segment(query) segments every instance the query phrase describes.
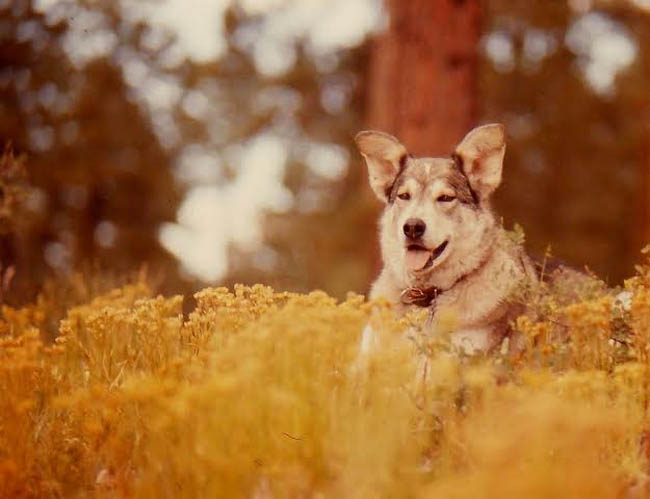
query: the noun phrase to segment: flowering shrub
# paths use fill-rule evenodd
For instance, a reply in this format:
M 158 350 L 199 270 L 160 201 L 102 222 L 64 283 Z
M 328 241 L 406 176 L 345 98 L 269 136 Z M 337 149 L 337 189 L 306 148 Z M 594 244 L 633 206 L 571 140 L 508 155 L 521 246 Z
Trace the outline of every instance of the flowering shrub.
M 355 294 L 340 304 L 320 291 L 305 295 L 275 292 L 264 286 L 206 289 L 196 294 L 197 307 L 184 319 L 181 297 L 155 297 L 144 283 L 124 286 L 67 311 L 54 344 L 46 341 L 49 308 L 37 304 L 21 310 L 4 307 L 0 331 L 0 492 L 2 497 L 431 497 L 439 498 L 646 497 L 650 434 L 648 403 L 650 395 L 650 269 L 644 266 L 626 285 L 632 303 L 617 309 L 615 295 L 597 286 L 573 302 L 556 290 L 524 293 L 532 307 L 515 322 L 526 346 L 520 352 L 468 357 L 453 351 L 442 330 L 434 336 L 421 333 L 422 313 L 397 320 L 387 302 L 368 303 Z M 381 347 L 360 355 L 360 332 L 369 321 L 381 339 Z

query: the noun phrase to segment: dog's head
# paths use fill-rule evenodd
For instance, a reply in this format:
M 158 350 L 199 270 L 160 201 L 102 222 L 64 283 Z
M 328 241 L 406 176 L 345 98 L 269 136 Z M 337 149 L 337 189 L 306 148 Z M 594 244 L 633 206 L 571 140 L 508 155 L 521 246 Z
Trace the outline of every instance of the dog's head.
M 505 131 L 503 125 L 491 124 L 476 128 L 467 134 L 450 158 L 416 158 L 411 156 L 403 145 L 393 136 L 379 131 L 362 131 L 356 137 L 356 143 L 368 166 L 370 184 L 377 197 L 386 204 L 381 223 L 381 247 L 385 265 L 405 285 L 445 285 L 445 281 L 456 278 L 479 258 L 487 235 L 495 226 L 495 221 L 489 206 L 489 198 L 501 182 L 502 164 L 505 151 Z

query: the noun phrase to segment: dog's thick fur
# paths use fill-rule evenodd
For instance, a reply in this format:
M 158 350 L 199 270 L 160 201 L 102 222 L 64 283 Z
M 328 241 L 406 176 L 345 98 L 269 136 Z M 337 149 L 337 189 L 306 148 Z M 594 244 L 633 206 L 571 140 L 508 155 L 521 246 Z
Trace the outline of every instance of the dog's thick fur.
M 490 197 L 501 182 L 502 168 L 505 151 L 505 131 L 503 125 L 493 124 L 479 127 L 469 132 L 449 158 L 413 158 L 396 138 L 383 132 L 371 131 L 360 132 L 355 140 L 367 164 L 371 188 L 385 206 L 379 225 L 381 250 L 384 266 L 371 291 L 371 298 L 383 296 L 394 302 L 402 313 L 417 305 L 403 297 L 411 290 L 430 295 L 432 299 L 418 304 L 435 310 L 433 326 L 442 309 L 450 309 L 456 318 L 456 331 L 452 336 L 453 342 L 468 351 L 488 351 L 499 345 L 508 331 L 508 323 L 515 313 L 509 299 L 517 287 L 527 279 L 536 280 L 534 267 L 522 247 L 508 237 L 490 208 Z

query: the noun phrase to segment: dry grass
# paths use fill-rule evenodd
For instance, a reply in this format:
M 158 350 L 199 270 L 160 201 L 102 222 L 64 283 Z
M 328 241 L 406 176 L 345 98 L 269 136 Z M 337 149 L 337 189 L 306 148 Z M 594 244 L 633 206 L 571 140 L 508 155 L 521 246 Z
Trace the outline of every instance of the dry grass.
M 68 311 L 55 344 L 43 344 L 48 322 L 48 307 L 4 308 L 0 341 L 0 497 L 297 497 L 574 498 L 645 497 L 650 441 L 648 403 L 650 380 L 650 269 L 644 266 L 626 286 L 633 293 L 630 311 L 614 307 L 612 296 L 600 287 L 582 293 L 584 299 L 570 305 L 557 290 L 542 289 L 526 295 L 533 308 L 516 323 L 526 339 L 527 349 L 517 356 L 465 357 L 454 353 L 442 334 L 429 338 L 417 333 L 420 316 L 397 320 L 386 303 L 367 304 L 357 295 L 339 304 L 320 292 L 308 295 L 278 294 L 263 286 L 210 289 L 197 293 L 197 308 L 184 322 L 180 297 L 153 297 L 145 284 L 125 286 Z M 382 347 L 360 359 L 359 332 L 369 320 L 382 338 Z M 414 340 L 403 339 L 408 327 Z

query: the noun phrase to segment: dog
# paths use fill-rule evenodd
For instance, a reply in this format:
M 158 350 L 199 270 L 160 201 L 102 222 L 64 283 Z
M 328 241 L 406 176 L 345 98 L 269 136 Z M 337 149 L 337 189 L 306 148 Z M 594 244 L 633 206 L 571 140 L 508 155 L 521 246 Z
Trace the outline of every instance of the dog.
M 431 312 L 431 326 L 435 332 L 437 318 L 444 309 L 450 311 L 455 318 L 455 331 L 452 335 L 452 343 L 466 352 L 489 352 L 499 347 L 509 332 L 509 322 L 518 315 L 517 305 L 509 301 L 516 289 L 527 281 L 536 282 L 538 277 L 533 263 L 521 245 L 508 236 L 491 208 L 491 197 L 501 182 L 505 148 L 505 127 L 499 124 L 488 124 L 473 129 L 465 136 L 452 154 L 447 158 L 413 157 L 396 137 L 380 131 L 362 131 L 356 135 L 355 142 L 367 165 L 370 185 L 374 193 L 385 206 L 379 222 L 379 237 L 383 268 L 371 288 L 370 298 L 386 297 L 402 314 L 415 307 L 427 307 Z M 368 341 L 366 330 L 362 343 Z

